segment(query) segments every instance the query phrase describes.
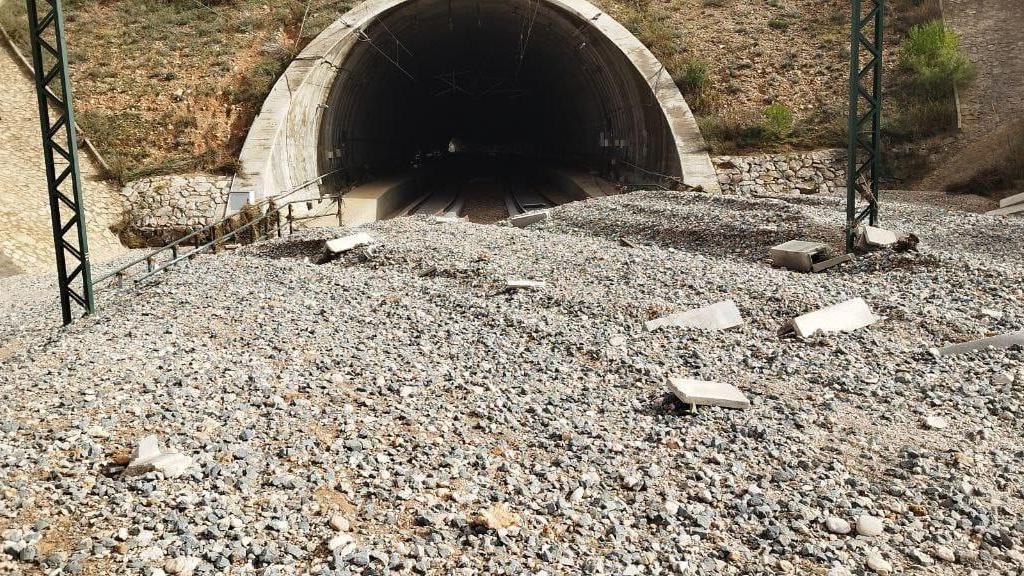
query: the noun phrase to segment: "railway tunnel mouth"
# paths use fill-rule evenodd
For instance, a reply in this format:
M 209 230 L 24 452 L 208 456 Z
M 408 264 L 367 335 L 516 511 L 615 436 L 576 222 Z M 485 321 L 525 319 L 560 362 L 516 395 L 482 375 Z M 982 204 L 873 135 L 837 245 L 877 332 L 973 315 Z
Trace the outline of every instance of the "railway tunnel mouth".
M 342 195 L 362 183 L 426 166 L 434 167 L 430 182 L 443 173 L 465 181 L 469 158 L 483 159 L 482 166 L 516 166 L 534 179 L 559 169 L 595 174 L 612 181 L 633 184 L 683 182 L 716 191 L 717 179 L 691 112 L 664 67 L 635 37 L 608 15 L 584 0 L 371 0 L 357 7 L 315 39 L 287 70 L 252 127 L 241 157 L 243 176 L 233 185 L 229 206 L 291 192 L 301 185 L 306 196 Z

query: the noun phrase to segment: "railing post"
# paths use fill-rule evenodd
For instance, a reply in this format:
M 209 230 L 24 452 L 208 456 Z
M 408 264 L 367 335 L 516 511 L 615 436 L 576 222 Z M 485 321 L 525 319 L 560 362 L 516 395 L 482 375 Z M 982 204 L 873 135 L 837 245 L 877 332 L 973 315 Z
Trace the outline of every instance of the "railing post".
M 152 273 L 154 269 L 154 261 L 152 256 L 148 256 L 146 259 L 147 273 Z
M 288 224 L 289 236 L 294 233 L 293 220 L 293 212 L 292 205 L 290 202 L 288 205 L 288 215 L 287 213 Z
M 342 217 L 342 201 L 340 196 L 336 196 L 335 198 L 337 213 L 338 226 L 340 227 L 343 226 Z

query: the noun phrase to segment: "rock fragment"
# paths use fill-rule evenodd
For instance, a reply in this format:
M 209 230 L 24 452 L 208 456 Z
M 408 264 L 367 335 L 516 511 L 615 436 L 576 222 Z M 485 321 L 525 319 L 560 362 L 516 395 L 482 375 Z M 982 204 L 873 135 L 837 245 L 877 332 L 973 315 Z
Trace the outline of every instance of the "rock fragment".
M 732 300 L 722 302 L 684 312 L 669 315 L 646 322 L 645 326 L 648 331 L 654 331 L 666 327 L 676 327 L 691 328 L 715 331 L 724 330 L 742 325 L 743 321 L 740 311 Z
M 896 232 L 886 229 L 869 225 L 865 225 L 860 229 L 861 238 L 864 244 L 871 247 L 886 248 L 891 247 L 899 240 L 899 236 Z
M 519 515 L 514 513 L 510 508 L 507 503 L 501 502 L 488 508 L 480 510 L 474 519 L 474 524 L 484 527 L 490 530 L 497 531 L 509 528 L 518 525 L 521 521 Z
M 924 426 L 929 429 L 935 430 L 939 430 L 944 429 L 948 427 L 947 421 L 943 418 L 939 416 L 931 415 L 933 416 L 927 416 L 924 420 Z
M 877 551 L 873 550 L 866 553 L 865 563 L 868 568 L 878 574 L 888 574 L 893 571 L 893 567 L 891 563 L 884 559 L 882 555 Z
M 172 450 L 162 450 L 159 446 L 156 436 L 151 435 L 143 438 L 136 447 L 133 457 L 124 472 L 125 476 L 133 476 L 145 474 L 151 472 L 161 472 L 165 478 L 174 478 L 182 475 L 192 466 L 193 460 L 189 457 Z

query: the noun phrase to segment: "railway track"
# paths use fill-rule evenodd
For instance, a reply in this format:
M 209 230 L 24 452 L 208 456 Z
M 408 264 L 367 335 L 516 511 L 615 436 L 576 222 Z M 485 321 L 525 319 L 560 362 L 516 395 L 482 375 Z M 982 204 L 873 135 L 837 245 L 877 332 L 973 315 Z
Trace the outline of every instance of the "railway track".
M 402 211 L 399 215 L 412 215 L 466 217 L 475 222 L 493 222 L 532 211 L 549 208 L 556 205 L 539 185 L 528 183 L 518 183 L 487 178 L 482 178 L 459 183 L 442 185 L 422 196 L 407 209 Z

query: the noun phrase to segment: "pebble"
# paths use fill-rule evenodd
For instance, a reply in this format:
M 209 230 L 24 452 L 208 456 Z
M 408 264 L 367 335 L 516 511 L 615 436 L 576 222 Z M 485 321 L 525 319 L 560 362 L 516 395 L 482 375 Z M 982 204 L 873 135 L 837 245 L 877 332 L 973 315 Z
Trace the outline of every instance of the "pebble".
M 849 522 L 841 518 L 832 516 L 826 520 L 826 526 L 829 532 L 836 534 L 843 535 L 850 533 L 851 529 L 851 526 Z
M 350 523 L 343 515 L 339 514 L 335 514 L 330 517 L 329 522 L 329 526 L 335 530 L 342 532 L 346 532 L 350 530 Z
M 956 562 L 956 556 L 953 550 L 947 546 L 939 545 L 934 549 L 935 556 L 947 562 Z
M 882 519 L 868 515 L 860 515 L 856 522 L 856 530 L 859 535 L 863 536 L 872 537 L 881 535 L 884 529 L 884 525 Z
M 879 574 L 890 574 L 893 570 L 891 563 L 886 560 L 877 552 L 870 550 L 866 556 L 866 566 L 870 569 Z
M 925 418 L 924 424 L 926 428 L 935 430 L 939 430 L 947 428 L 948 424 L 944 418 L 937 416 L 929 416 Z

